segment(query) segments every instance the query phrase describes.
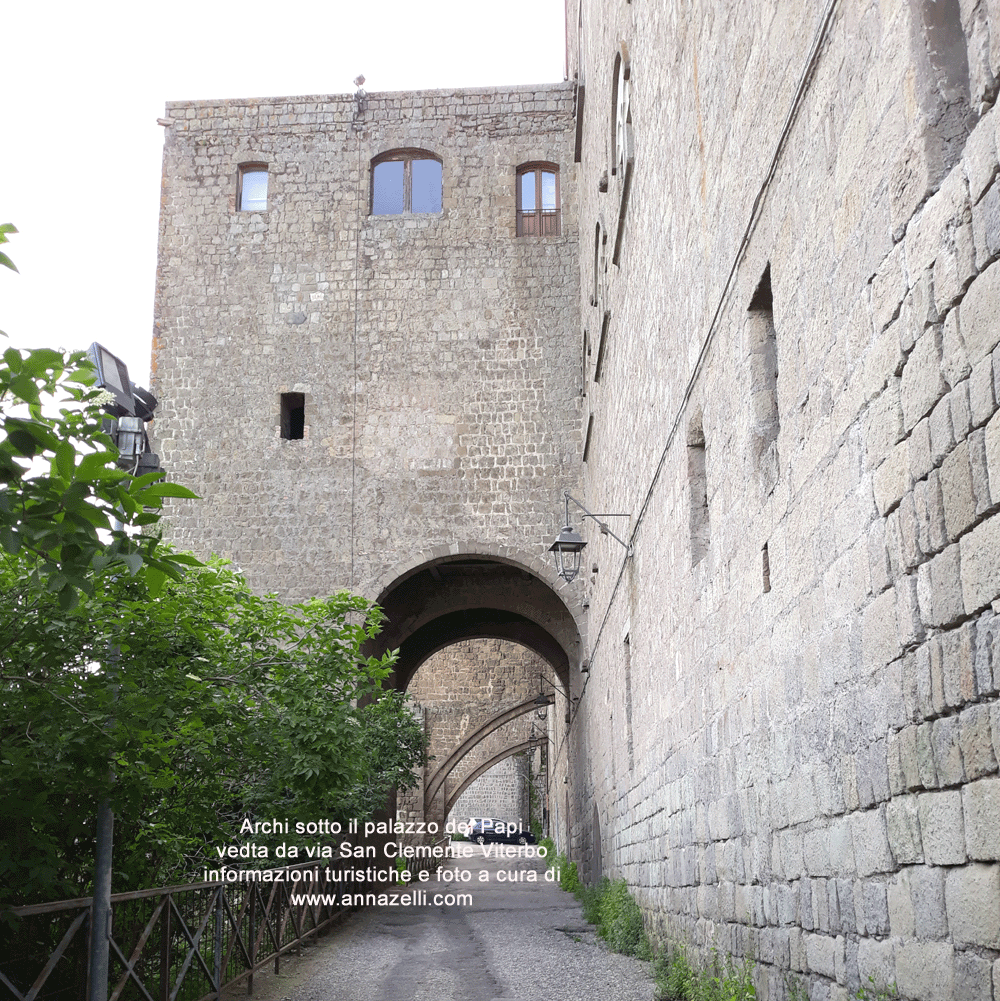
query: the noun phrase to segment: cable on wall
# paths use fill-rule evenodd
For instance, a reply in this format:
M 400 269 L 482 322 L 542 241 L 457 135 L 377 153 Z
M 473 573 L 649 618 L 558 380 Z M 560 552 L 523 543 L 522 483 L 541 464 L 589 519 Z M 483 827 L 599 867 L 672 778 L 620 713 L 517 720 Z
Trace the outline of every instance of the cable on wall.
M 724 308 L 734 288 L 734 279 L 749 246 L 752 235 L 761 217 L 763 204 L 775 177 L 780 159 L 819 61 L 839 0 L 830 0 L 814 36 L 813 42 L 768 168 L 754 201 L 748 222 L 694 366 L 642 504 L 636 516 L 634 526 L 629 538 L 631 552 L 661 474 L 699 377 L 703 369 L 707 355 L 719 327 Z M 629 557 L 625 557 L 621 565 L 604 615 L 591 649 L 591 665 L 594 660 L 613 606 L 623 580 Z

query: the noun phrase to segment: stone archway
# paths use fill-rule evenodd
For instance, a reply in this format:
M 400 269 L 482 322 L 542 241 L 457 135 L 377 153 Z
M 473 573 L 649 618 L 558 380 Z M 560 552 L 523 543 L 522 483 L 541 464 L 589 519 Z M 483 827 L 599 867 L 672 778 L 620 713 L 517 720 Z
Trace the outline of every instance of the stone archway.
M 474 781 L 487 772 L 500 762 L 516 754 L 532 750 L 538 745 L 536 740 L 530 739 L 516 744 L 496 753 L 473 769 L 449 795 L 445 804 L 445 815 L 449 814 L 461 796 Z
M 412 567 L 382 590 L 377 600 L 386 612 L 385 630 L 365 650 L 374 656 L 395 648 L 399 652 L 393 682 L 397 688 L 408 689 L 421 666 L 448 651 L 451 658 L 471 642 L 508 643 L 532 652 L 539 664 L 530 676 L 530 691 L 521 677 L 519 692 L 507 690 L 508 701 L 501 706 L 486 687 L 476 696 L 477 655 L 469 648 L 465 663 L 455 660 L 455 684 L 461 686 L 468 705 L 460 727 L 453 723 L 449 743 L 440 738 L 441 726 L 425 714 L 425 725 L 435 730 L 437 760 L 431 763 L 424 776 L 427 796 L 407 797 L 406 810 L 420 811 L 420 819 L 442 823 L 455 800 L 454 785 L 469 785 L 468 772 L 479 769 L 484 757 L 496 757 L 527 738 L 509 723 L 534 708 L 532 697 L 538 694 L 538 674 L 546 691 L 556 687 L 572 698 L 572 681 L 579 678 L 581 638 L 577 620 L 550 582 L 541 578 L 535 568 L 497 556 L 478 553 L 451 553 Z M 544 725 L 565 732 L 566 720 L 554 711 Z M 445 781 L 454 770 L 451 786 Z
M 471 551 L 437 556 L 406 570 L 384 586 L 374 599 L 387 614 L 383 633 L 368 645 L 373 654 L 398 648 L 401 656 L 396 669 L 396 686 L 405 689 L 417 666 L 436 649 L 462 638 L 495 636 L 521 642 L 550 660 L 564 686 L 568 681 L 570 663 L 578 667 L 582 649 L 581 629 L 582 611 L 567 604 L 534 559 L 530 565 L 507 557 Z
M 429 807 L 451 772 L 470 752 L 488 736 L 496 730 L 519 717 L 536 710 L 536 704 L 532 699 L 513 706 L 487 718 L 453 750 L 446 760 L 434 769 L 425 787 L 425 810 Z M 494 764 L 510 753 L 515 753 L 506 749 L 494 755 L 491 760 Z M 449 793 L 446 814 L 458 794 Z M 465 789 L 471 780 L 463 779 L 461 788 Z M 476 775 L 481 774 L 485 769 L 477 766 Z

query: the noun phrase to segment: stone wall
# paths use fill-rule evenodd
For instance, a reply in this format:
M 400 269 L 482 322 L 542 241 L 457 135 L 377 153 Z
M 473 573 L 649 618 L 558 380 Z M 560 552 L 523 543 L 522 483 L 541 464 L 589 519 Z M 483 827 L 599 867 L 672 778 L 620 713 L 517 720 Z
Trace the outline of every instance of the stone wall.
M 1000 216 L 995 99 L 1000 56 L 1000 17 L 995 4 L 842 2 L 688 6 L 589 2 L 571 16 L 571 69 L 585 90 L 580 163 L 581 312 L 586 333 L 586 500 L 592 510 L 630 512 L 631 558 L 610 538 L 591 533 L 581 597 L 590 605 L 590 668 L 574 728 L 573 853 L 590 872 L 625 876 L 659 939 L 681 938 L 760 959 L 762 998 L 782 998 L 787 970 L 805 982 L 812 999 L 845 999 L 869 977 L 926 1001 L 1000 997 L 1000 706 L 1000 414 Z M 614 124 L 625 86 L 631 139 L 617 163 Z
M 526 755 L 517 755 L 500 762 L 473 782 L 461 795 L 450 815 L 451 819 L 457 822 L 467 823 L 470 818 L 494 818 L 516 822 L 520 819 L 527 828 L 529 813 L 529 776 L 528 759 Z
M 348 586 L 375 599 L 381 584 L 416 554 L 494 546 L 537 556 L 556 531 L 561 491 L 578 481 L 580 438 L 575 191 L 572 86 L 172 103 L 165 141 L 152 387 L 160 402 L 154 432 L 163 467 L 204 499 L 170 503 L 166 527 L 171 541 L 204 554 L 216 552 L 239 564 L 256 586 L 294 600 Z M 442 161 L 442 212 L 371 215 L 371 161 L 388 150 L 426 149 Z M 560 169 L 561 231 L 557 236 L 515 237 L 515 170 L 521 163 L 553 161 Z M 236 211 L 239 166 L 266 163 L 268 182 L 266 211 Z M 305 431 L 302 440 L 285 440 L 279 431 L 281 393 L 303 394 Z

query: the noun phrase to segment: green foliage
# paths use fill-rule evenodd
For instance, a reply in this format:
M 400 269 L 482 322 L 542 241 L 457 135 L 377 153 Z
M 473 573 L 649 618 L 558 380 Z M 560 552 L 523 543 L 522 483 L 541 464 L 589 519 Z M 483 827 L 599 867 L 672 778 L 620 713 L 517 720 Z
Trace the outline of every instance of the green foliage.
M 861 985 L 851 996 L 854 1001 L 893 1001 L 899 997 L 896 985 L 884 986 L 878 984 L 874 977 L 869 976 L 867 985 Z M 785 979 L 786 997 L 787 1001 L 809 1001 L 808 991 L 801 979 L 792 974 L 786 974 Z
M 786 1001 L 809 1001 L 808 992 L 801 979 L 790 973 L 787 973 L 784 978 L 786 993 Z
M 644 930 L 641 911 L 629 892 L 625 879 L 610 882 L 600 900 L 600 922 L 598 928 L 599 934 L 606 940 L 613 951 L 643 959 L 651 959 L 651 951 Z
M 551 841 L 546 841 L 547 845 L 552 845 L 549 857 L 549 868 L 555 868 L 558 874 L 560 888 L 568 892 L 574 893 L 581 887 L 576 862 L 570 862 L 564 853 L 554 853 L 554 846 Z
M 713 948 L 707 961 L 702 963 L 693 960 L 687 947 L 682 944 L 674 944 L 654 960 L 654 973 L 660 998 L 664 1001 L 756 1001 L 757 995 L 753 977 L 757 965 L 752 959 L 746 958 L 739 962 Z
M 595 886 L 580 886 L 574 894 L 580 902 L 584 919 L 590 924 L 601 925 L 601 900 L 609 881 L 605 879 Z
M 161 545 L 156 528 L 164 498 L 194 498 L 193 493 L 156 473 L 134 477 L 118 467 L 118 451 L 102 427 L 104 395 L 94 390 L 92 368 L 83 353 L 7 349 L 0 360 L 0 906 L 85 895 L 91 882 L 97 803 L 109 796 L 115 815 L 114 890 L 128 890 L 183 880 L 220 861 L 213 847 L 236 840 L 243 817 L 346 820 L 384 806 L 389 788 L 413 784 L 412 768 L 427 754 L 423 730 L 397 693 L 378 699 L 394 657 L 362 658 L 361 646 L 379 630 L 381 613 L 361 598 L 344 593 L 291 606 L 252 593 L 243 578 L 218 561 L 210 565 Z M 0 225 L 0 244 L 15 229 Z
M 0 578 L 0 905 L 85 895 L 90 876 L 94 816 L 100 797 L 110 794 L 115 816 L 115 890 L 125 890 L 187 879 L 218 859 L 211 846 L 234 839 L 243 816 L 347 819 L 349 809 L 384 805 L 385 782 L 404 781 L 423 753 L 422 735 L 412 734 L 413 718 L 397 695 L 360 709 L 357 704 L 376 696 L 393 658 L 363 660 L 358 649 L 378 629 L 380 613 L 361 598 L 344 593 L 291 606 L 252 593 L 240 575 L 218 563 L 192 569 L 180 581 L 168 581 L 155 600 L 142 578 L 102 576 L 74 609 L 61 608 L 57 595 L 34 587 L 29 576 L 6 565 Z M 391 745 L 390 733 L 404 734 L 399 746 Z
M 0 224 L 0 244 L 8 242 L 7 233 L 16 233 L 17 230 L 12 223 Z M 0 251 L 0 265 L 4 266 L 16 272 L 17 268 L 9 257 L 4 253 Z
M 892 1001 L 899 997 L 896 984 L 885 986 L 878 983 L 873 976 L 868 976 L 868 986 L 860 985 L 853 997 L 857 1001 Z
M 605 877 L 596 885 L 589 887 L 579 885 L 575 892 L 581 903 L 584 917 L 589 923 L 596 925 L 599 936 L 605 940 L 613 951 L 642 959 L 651 959 L 651 950 L 644 930 L 641 911 L 629 892 L 625 879 L 611 881 Z
M 150 529 L 158 520 L 164 497 L 195 497 L 187 488 L 164 481 L 162 472 L 132 478 L 118 467 L 118 451 L 102 427 L 101 392 L 93 389 L 93 369 L 83 353 L 66 354 L 49 349 L 22 350 L 7 348 L 0 367 L 0 557 L 29 573 L 35 586 L 57 595 L 62 609 L 72 609 L 81 593 L 92 594 L 95 579 L 105 574 L 125 572 L 143 577 L 154 594 L 167 578 L 178 579 L 186 566 L 198 564 L 191 555 L 165 552 Z
M 691 1001 L 696 996 L 694 992 L 699 978 L 698 966 L 690 960 L 687 948 L 683 945 L 675 945 L 654 960 L 654 973 L 660 998 L 671 1001 Z
M 360 739 L 357 762 L 362 777 L 353 785 L 340 804 L 342 815 L 353 817 L 369 817 L 374 811 L 384 808 L 392 788 L 400 791 L 412 788 L 419 782 L 419 774 L 414 768 L 426 766 L 428 739 L 421 721 L 411 712 L 409 696 L 399 691 L 387 691 L 359 709 Z

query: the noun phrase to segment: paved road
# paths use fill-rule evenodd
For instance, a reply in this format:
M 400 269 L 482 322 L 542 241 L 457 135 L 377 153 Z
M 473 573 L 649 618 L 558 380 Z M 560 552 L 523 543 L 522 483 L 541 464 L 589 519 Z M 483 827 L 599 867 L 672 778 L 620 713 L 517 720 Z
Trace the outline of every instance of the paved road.
M 471 869 L 474 881 L 460 886 L 473 897 L 471 906 L 429 906 L 361 911 L 297 961 L 285 965 L 282 978 L 257 979 L 254 995 L 258 1001 L 561 1001 L 652 1001 L 656 995 L 647 964 L 608 952 L 582 917 L 576 899 L 544 880 L 544 863 L 531 860 L 472 860 L 468 863 L 451 863 L 449 867 Z M 538 882 L 498 880 L 500 869 L 523 876 L 535 872 Z M 457 892 L 455 883 L 425 883 L 432 891 Z M 479 870 L 489 873 L 489 882 L 479 882 Z

